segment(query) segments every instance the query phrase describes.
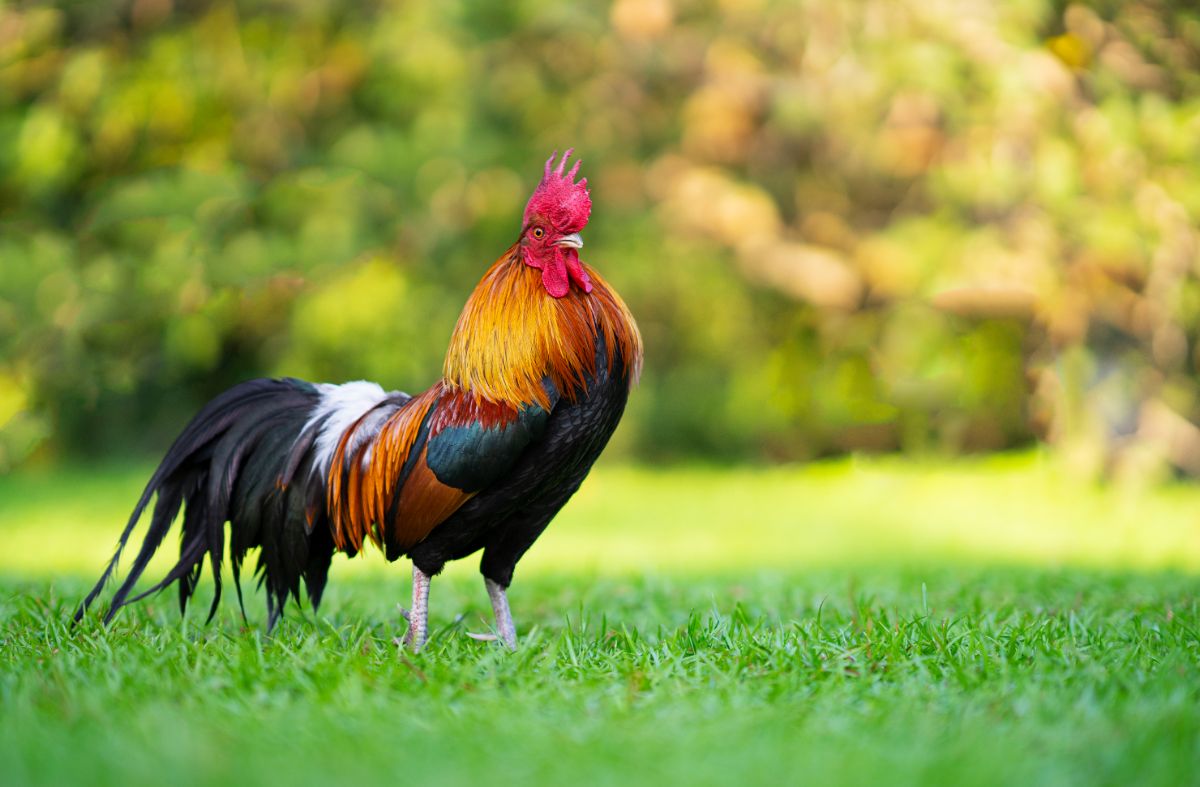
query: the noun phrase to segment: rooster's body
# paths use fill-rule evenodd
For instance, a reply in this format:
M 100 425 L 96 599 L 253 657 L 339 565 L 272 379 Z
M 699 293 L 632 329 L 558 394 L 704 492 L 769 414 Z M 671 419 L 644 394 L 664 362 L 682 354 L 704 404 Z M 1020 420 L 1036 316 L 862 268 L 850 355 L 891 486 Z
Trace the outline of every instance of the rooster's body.
M 384 550 L 389 561 L 407 555 L 413 562 L 413 603 L 407 642 L 419 649 L 425 638 L 429 580 L 449 561 L 483 550 L 481 566 L 496 615 L 497 633 L 511 648 L 517 642 L 505 594 L 517 562 L 581 483 L 619 421 L 641 361 L 641 343 L 635 323 L 620 297 L 576 255 L 590 210 L 585 180 L 573 183 L 578 165 L 564 176 L 566 154 L 554 171 L 548 161 L 544 178 L 526 208 L 521 238 L 492 266 L 468 300 L 452 336 L 442 379 L 421 394 L 388 393 L 374 383 L 314 384 L 292 379 L 258 379 L 238 385 L 209 402 L 184 430 L 150 480 L 121 537 L 117 553 L 76 616 L 80 617 L 105 584 L 131 531 L 153 496 L 158 495 L 147 535 L 127 578 L 117 591 L 105 620 L 124 604 L 178 582 L 181 608 L 185 608 L 207 559 L 217 585 L 210 617 L 219 600 L 227 521 L 230 558 L 240 601 L 240 568 L 248 549 L 260 548 L 258 567 L 267 589 L 269 625 L 274 625 L 289 595 L 298 599 L 302 579 L 314 608 L 319 604 L 334 551 L 356 554 L 369 540 Z M 180 559 L 160 582 L 132 600 L 128 595 L 183 507 Z

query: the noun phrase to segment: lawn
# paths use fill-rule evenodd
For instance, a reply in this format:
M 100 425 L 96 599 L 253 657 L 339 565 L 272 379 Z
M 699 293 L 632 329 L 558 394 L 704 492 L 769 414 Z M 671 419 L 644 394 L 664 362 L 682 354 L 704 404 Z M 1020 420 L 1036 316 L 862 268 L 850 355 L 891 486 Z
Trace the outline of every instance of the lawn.
M 318 613 L 293 608 L 272 637 L 264 635 L 262 594 L 249 594 L 250 627 L 244 627 L 231 598 L 209 626 L 198 609 L 181 621 L 170 593 L 125 611 L 107 632 L 92 621 L 73 634 L 64 621 L 104 559 L 148 469 L 118 464 L 0 478 L 0 782 L 17 784 L 428 783 L 951 784 L 1186 784 L 1200 781 L 1200 492 L 1182 485 L 1145 490 L 1105 489 L 1073 480 L 1040 454 L 1022 454 L 956 463 L 846 460 L 794 468 L 600 468 L 521 566 L 511 596 L 524 644 L 516 655 L 464 636 L 486 627 L 487 600 L 472 563 L 457 565 L 433 583 L 430 647 L 418 656 L 398 652 L 392 640 L 404 630 L 395 606 L 408 597 L 407 568 L 378 558 L 336 562 L 326 602 Z

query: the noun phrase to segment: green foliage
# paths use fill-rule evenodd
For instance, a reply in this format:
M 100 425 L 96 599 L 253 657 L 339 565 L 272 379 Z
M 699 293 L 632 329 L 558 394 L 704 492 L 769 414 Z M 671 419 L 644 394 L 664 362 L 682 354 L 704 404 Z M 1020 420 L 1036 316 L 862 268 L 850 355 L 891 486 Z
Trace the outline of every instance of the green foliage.
M 1200 18 L 1189 2 L 1063 4 L 1054 0 L 934 5 L 924 1 L 711 3 L 644 0 L 575 4 L 276 2 L 105 2 L 0 4 L 0 466 L 36 452 L 159 450 L 199 402 L 239 379 L 260 374 L 305 374 L 337 381 L 366 375 L 411 391 L 432 382 L 455 314 L 481 271 L 514 239 L 521 208 L 550 149 L 577 146 L 596 198 L 587 254 L 628 299 L 647 336 L 647 372 L 618 444 L 625 453 L 797 458 L 859 448 L 971 450 L 1021 444 L 1038 432 L 1030 413 L 1049 407 L 1052 436 L 1083 420 L 1066 403 L 1092 401 L 1055 376 L 1063 350 L 1111 359 L 1113 330 L 1135 351 L 1122 361 L 1141 401 L 1160 401 L 1185 419 L 1200 420 L 1200 399 L 1190 395 L 1200 308 L 1194 271 L 1200 219 Z

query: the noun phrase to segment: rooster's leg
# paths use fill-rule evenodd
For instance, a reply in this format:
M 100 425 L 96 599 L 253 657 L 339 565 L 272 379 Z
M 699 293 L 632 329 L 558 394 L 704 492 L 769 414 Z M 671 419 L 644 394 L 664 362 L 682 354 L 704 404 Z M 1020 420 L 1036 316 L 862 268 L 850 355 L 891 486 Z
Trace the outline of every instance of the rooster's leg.
M 510 650 L 517 650 L 517 637 L 514 623 L 504 587 L 490 579 L 485 578 L 485 582 L 494 612 L 498 634 L 503 641 Z
M 493 608 L 496 625 L 496 634 L 467 634 L 473 638 L 481 640 L 488 640 L 501 639 L 510 650 L 517 650 L 517 639 L 515 626 L 508 603 L 505 587 L 485 576 L 485 583 Z
M 423 572 L 414 563 L 413 572 L 412 611 L 402 610 L 402 613 L 409 623 L 409 627 L 402 642 L 414 652 L 419 651 L 426 642 L 428 626 L 428 601 L 430 582 L 430 577 Z

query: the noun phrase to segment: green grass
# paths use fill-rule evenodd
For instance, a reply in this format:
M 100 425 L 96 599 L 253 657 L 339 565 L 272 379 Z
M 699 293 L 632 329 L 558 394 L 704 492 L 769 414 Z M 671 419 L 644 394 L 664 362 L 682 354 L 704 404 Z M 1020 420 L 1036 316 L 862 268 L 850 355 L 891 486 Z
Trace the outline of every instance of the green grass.
M 1071 482 L 1044 459 L 1026 455 L 947 465 L 884 460 L 765 470 L 600 468 L 523 564 L 510 596 L 524 641 L 516 655 L 464 636 L 486 626 L 487 602 L 472 563 L 457 566 L 433 583 L 431 645 L 418 656 L 399 652 L 392 641 L 404 629 L 395 608 L 408 594 L 405 565 L 339 560 L 320 614 L 293 609 L 271 638 L 262 634 L 262 595 L 250 594 L 251 625 L 244 628 L 231 601 L 208 626 L 198 610 L 182 621 L 169 594 L 129 609 L 106 631 L 92 621 L 73 634 L 65 622 L 110 545 L 146 468 L 114 466 L 0 478 L 0 784 L 434 783 L 749 784 L 1186 784 L 1200 781 L 1200 491 L 1183 486 L 1123 492 Z
M 1200 487 L 1177 485 L 1147 490 L 1100 488 L 1077 481 L 1039 454 L 1016 454 L 949 463 L 925 463 L 894 459 L 850 459 L 798 467 L 686 468 L 598 467 L 521 564 L 519 574 L 688 573 L 768 568 L 788 571 L 803 567 L 945 563 L 1063 565 L 1102 569 L 1177 570 L 1200 574 Z M 97 575 L 153 467 L 110 464 L 0 477 L 0 570 L 27 576 Z M 335 562 L 334 575 L 396 571 L 373 552 L 362 560 Z M 475 576 L 473 560 L 456 566 L 460 576 Z

